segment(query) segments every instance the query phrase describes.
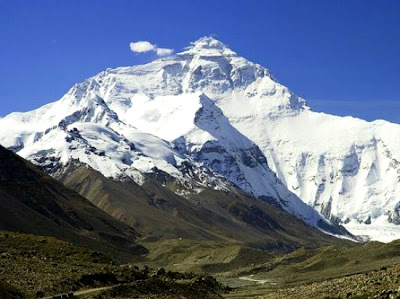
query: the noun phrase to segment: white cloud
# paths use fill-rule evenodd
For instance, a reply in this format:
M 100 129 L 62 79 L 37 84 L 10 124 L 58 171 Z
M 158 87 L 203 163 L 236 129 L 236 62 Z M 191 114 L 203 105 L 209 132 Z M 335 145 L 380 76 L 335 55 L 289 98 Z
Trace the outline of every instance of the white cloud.
M 131 42 L 130 45 L 130 50 L 135 53 L 143 53 L 151 51 L 155 51 L 158 57 L 159 56 L 166 56 L 172 54 L 174 50 L 173 49 L 165 48 L 158 48 L 158 46 L 147 41 L 139 41 L 135 42 Z
M 173 49 L 165 48 L 157 48 L 156 50 L 156 54 L 159 56 L 164 56 L 172 54 L 174 50 Z
M 135 42 L 131 42 L 130 44 L 130 48 L 132 52 L 139 53 L 143 53 L 156 50 L 157 46 L 150 43 L 151 42 L 145 41 L 139 41 Z

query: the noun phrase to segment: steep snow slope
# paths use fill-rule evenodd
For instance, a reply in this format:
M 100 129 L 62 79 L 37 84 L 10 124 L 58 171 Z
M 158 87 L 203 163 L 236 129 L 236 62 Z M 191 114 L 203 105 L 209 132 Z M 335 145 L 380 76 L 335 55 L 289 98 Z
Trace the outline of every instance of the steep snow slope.
M 349 230 L 355 233 L 364 233 L 382 241 L 389 241 L 400 237 L 399 225 L 400 179 L 400 142 L 400 126 L 381 121 L 369 123 L 361 120 L 348 117 L 343 118 L 309 111 L 304 111 L 299 115 L 277 120 L 270 120 L 268 123 L 271 129 L 263 136 L 267 136 L 271 143 L 263 148 L 270 162 L 271 168 L 277 172 L 284 183 L 303 200 L 310 204 L 327 217 L 337 218 L 344 222 Z
M 388 240 L 400 237 L 399 217 L 400 187 L 400 126 L 382 121 L 369 123 L 358 119 L 338 117 L 313 112 L 306 106 L 305 101 L 277 82 L 266 69 L 241 57 L 217 40 L 206 37 L 195 42 L 183 52 L 173 56 L 157 60 L 145 65 L 109 69 L 75 86 L 59 101 L 27 114 L 12 114 L 0 120 L 0 128 L 14 128 L 5 133 L 3 129 L 0 134 L 0 143 L 15 150 L 22 150 L 19 154 L 28 155 L 29 147 L 38 141 L 50 126 L 58 126 L 58 122 L 69 115 L 76 113 L 75 107 L 80 107 L 77 118 L 81 122 L 93 122 L 107 127 L 127 139 L 151 163 L 158 159 L 157 167 L 176 176 L 182 175 L 181 160 L 189 159 L 196 169 L 207 168 L 202 170 L 205 175 L 221 182 L 220 175 L 256 196 L 277 194 L 279 187 L 271 188 L 272 176 L 262 160 L 266 158 L 269 166 L 288 189 L 329 218 L 339 221 L 355 232 L 362 232 L 376 239 Z M 211 108 L 216 117 L 203 119 L 198 112 L 207 107 L 207 99 L 213 101 L 222 111 Z M 237 157 L 239 153 L 250 152 L 257 165 L 250 169 Z M 139 136 L 152 141 L 151 149 L 134 139 Z M 90 101 L 99 104 L 89 112 L 82 108 Z M 137 163 L 139 172 L 148 171 L 151 167 L 145 167 L 146 163 Z M 228 154 L 214 151 L 221 146 Z M 163 154 L 158 154 L 158 144 L 162 144 Z M 128 153 L 128 160 L 133 161 L 132 153 Z M 108 111 L 103 118 L 103 110 Z

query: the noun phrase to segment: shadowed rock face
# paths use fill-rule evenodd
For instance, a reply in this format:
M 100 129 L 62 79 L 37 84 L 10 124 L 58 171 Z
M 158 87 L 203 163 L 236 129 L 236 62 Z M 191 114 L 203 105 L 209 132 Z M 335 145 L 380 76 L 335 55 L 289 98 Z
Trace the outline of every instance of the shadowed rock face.
M 144 248 L 135 244 L 137 234 L 134 229 L 118 221 L 96 207 L 77 193 L 67 188 L 60 183 L 43 172 L 33 165 L 0 146 L 0 229 L 50 236 L 95 249 L 120 258 L 126 258 L 145 252 Z

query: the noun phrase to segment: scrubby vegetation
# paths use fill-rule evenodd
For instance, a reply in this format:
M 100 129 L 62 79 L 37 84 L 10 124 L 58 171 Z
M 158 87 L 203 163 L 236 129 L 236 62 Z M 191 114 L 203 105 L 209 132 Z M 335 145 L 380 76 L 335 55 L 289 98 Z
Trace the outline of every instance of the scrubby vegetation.
M 103 254 L 49 237 L 36 236 L 10 232 L 0 232 L 0 298 L 8 299 L 23 298 L 38 298 L 72 291 L 86 298 L 98 299 L 123 298 L 163 298 L 167 299 L 180 298 L 270 298 L 400 298 L 400 241 L 385 244 L 374 242 L 349 246 L 330 246 L 317 249 L 308 249 L 302 248 L 288 254 L 274 253 L 248 247 L 238 243 L 224 242 L 205 242 L 181 239 L 142 242 L 150 253 L 140 263 L 120 265 Z M 222 284 L 232 287 L 229 291 Z M 202 273 L 211 273 L 214 277 Z
M 92 299 L 131 298 L 155 299 L 162 298 L 168 299 L 183 298 L 191 299 L 208 298 L 223 298 L 219 293 L 226 291 L 213 277 L 207 275 L 203 276 L 187 275 L 182 275 L 178 280 L 173 276 L 177 276 L 167 272 L 161 275 L 153 275 L 151 279 L 141 280 L 136 281 L 130 284 L 126 284 L 113 288 L 102 293 L 91 297 Z
M 139 268 L 132 265 L 118 265 L 110 259 L 102 254 L 88 249 L 77 247 L 69 243 L 52 238 L 8 232 L 0 232 L 0 277 L 3 282 L 0 286 L 0 298 L 39 298 L 72 291 L 79 291 L 103 287 L 110 287 L 101 293 L 87 294 L 95 298 L 143 298 L 140 296 L 148 296 L 145 298 L 177 298 L 177 294 L 184 296 L 183 298 L 198 298 L 199 294 L 204 298 L 219 298 L 219 293 L 225 290 L 215 279 L 207 275 L 197 275 L 190 273 L 183 273 L 167 271 L 162 268 L 153 270 L 145 266 Z

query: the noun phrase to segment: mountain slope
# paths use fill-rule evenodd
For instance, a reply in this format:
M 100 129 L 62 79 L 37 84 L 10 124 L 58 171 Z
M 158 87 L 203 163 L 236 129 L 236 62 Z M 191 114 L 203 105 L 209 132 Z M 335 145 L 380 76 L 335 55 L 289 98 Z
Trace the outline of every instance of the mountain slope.
M 159 172 L 148 176 L 140 186 L 132 180 L 126 180 L 122 181 L 105 177 L 99 172 L 78 163 L 74 163 L 68 166 L 64 172 L 55 176 L 67 186 L 75 190 L 87 198 L 97 206 L 116 218 L 132 226 L 149 240 L 180 238 L 196 240 L 206 240 L 221 241 L 246 244 L 256 247 L 284 251 L 292 250 L 301 246 L 312 247 L 343 242 L 308 226 L 303 222 L 276 206 L 254 198 L 239 190 L 233 191 L 222 191 L 211 188 L 204 188 L 200 191 L 195 193 L 184 193 L 185 198 L 172 191 L 182 188 L 180 181 L 165 173 Z M 334 234 L 347 234 L 339 229 Z
M 137 234 L 134 229 L 116 220 L 97 208 L 84 198 L 41 171 L 35 166 L 0 146 L 0 229 L 34 234 L 51 236 L 77 244 L 95 249 L 116 257 L 125 259 L 130 258 L 134 255 L 146 252 L 144 248 L 135 244 Z
M 274 202 L 281 206 L 286 210 L 302 219 L 313 226 L 318 227 L 318 222 L 323 220 L 312 208 L 302 203 L 299 198 L 287 190 L 270 169 L 264 156 L 258 147 L 231 125 L 220 109 L 206 95 L 193 93 L 173 97 L 163 96 L 152 99 L 143 96 L 135 102 L 135 108 L 130 115 L 131 123 L 136 127 L 173 143 L 176 149 L 183 156 L 189 156 L 196 163 L 211 170 L 253 196 Z M 151 115 L 151 122 L 147 117 Z
M 353 232 L 364 234 L 376 239 L 385 240 L 395 239 L 399 232 L 400 156 L 400 126 L 381 121 L 369 123 L 358 119 L 337 117 L 311 111 L 304 101 L 278 82 L 266 69 L 239 56 L 225 45 L 212 38 L 206 37 L 198 40 L 183 52 L 142 65 L 109 69 L 76 85 L 60 100 L 28 113 L 13 113 L 0 120 L 0 143 L 21 155 L 45 167 L 51 173 L 63 168 L 71 159 L 78 159 L 108 177 L 117 178 L 130 177 L 140 184 L 146 173 L 152 173 L 157 168 L 190 185 L 192 191 L 204 185 L 223 190 L 236 186 L 259 198 L 272 198 L 283 208 L 312 225 L 324 218 L 301 203 L 298 198 L 335 222 L 341 223 Z

